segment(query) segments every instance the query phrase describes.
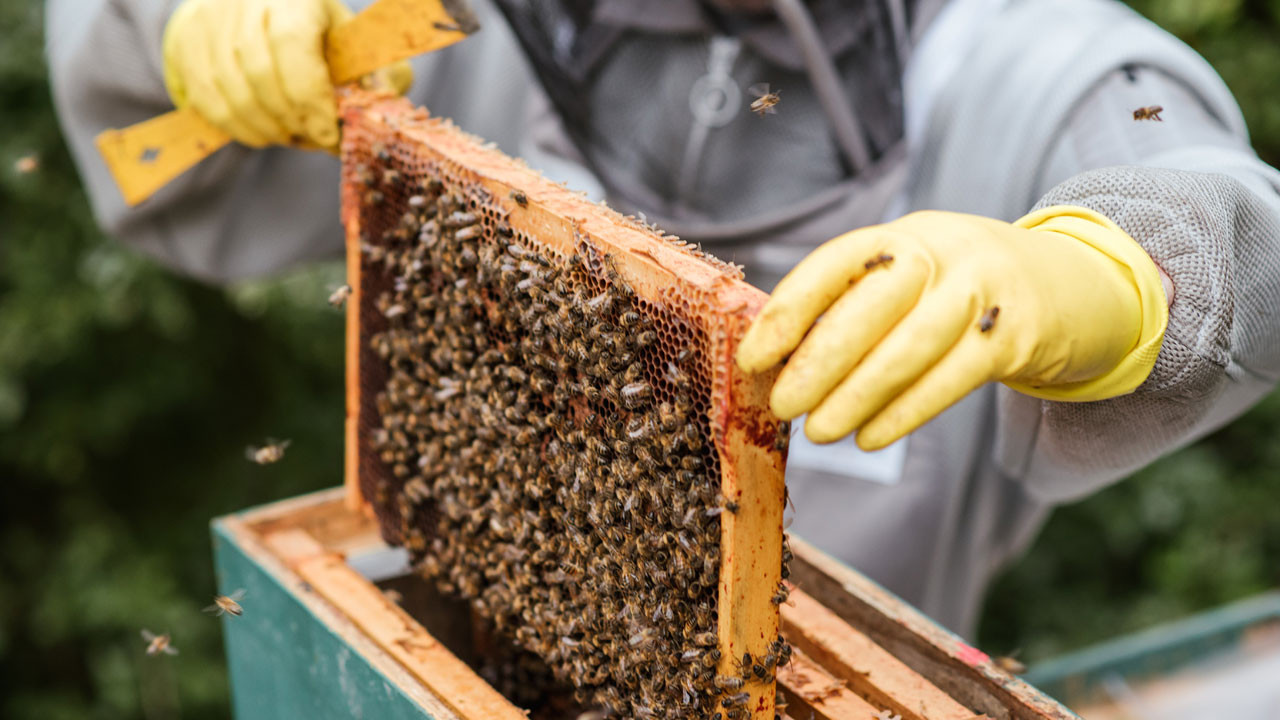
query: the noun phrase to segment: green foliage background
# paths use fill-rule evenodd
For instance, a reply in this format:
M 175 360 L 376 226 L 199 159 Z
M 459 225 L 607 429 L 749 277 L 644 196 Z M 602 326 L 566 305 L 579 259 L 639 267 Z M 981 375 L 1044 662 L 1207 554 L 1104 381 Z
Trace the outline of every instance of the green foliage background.
M 339 483 L 342 458 L 342 319 L 323 302 L 328 288 L 341 283 L 342 267 L 333 264 L 223 290 L 176 277 L 107 240 L 95 225 L 56 126 L 42 56 L 41 5 L 30 0 L 0 1 L 0 211 L 0 716 L 19 718 L 224 718 L 229 712 L 219 623 L 199 612 L 214 592 L 206 524 L 212 516 Z M 995 652 L 1023 648 L 1025 658 L 1036 659 L 1280 585 L 1280 527 L 1274 511 L 1280 492 L 1280 401 L 1273 397 L 1229 428 L 1083 503 L 1059 510 L 1029 556 L 1001 576 L 988 603 L 980 641 Z M 1142 0 L 1139 8 L 1198 48 L 1220 70 L 1244 107 L 1259 152 L 1275 165 L 1280 159 L 1280 95 L 1273 91 L 1280 55 L 1280 0 Z M 294 440 L 285 462 L 263 469 L 244 462 L 243 448 L 270 435 Z M 156 659 L 143 656 L 140 628 L 173 632 L 180 657 Z M 34 152 L 39 170 L 20 174 L 13 163 Z

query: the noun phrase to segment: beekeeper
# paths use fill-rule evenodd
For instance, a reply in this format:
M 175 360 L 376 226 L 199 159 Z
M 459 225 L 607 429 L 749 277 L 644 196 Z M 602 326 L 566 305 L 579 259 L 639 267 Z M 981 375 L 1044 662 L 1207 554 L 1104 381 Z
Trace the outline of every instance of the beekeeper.
M 1025 549 L 1055 504 L 1082 497 L 1232 420 L 1271 389 L 1280 369 L 1280 175 L 1255 157 L 1237 104 L 1212 68 L 1192 50 L 1118 3 L 1105 0 L 754 0 L 497 1 L 478 7 L 484 28 L 475 37 L 415 61 L 411 98 L 563 180 L 746 267 L 750 281 L 776 291 L 736 357 L 747 371 L 787 362 L 771 398 L 778 415 L 808 418 L 794 439 L 787 473 L 800 533 L 963 634 L 972 631 L 985 586 L 999 567 Z M 321 48 L 324 31 L 350 13 L 334 0 L 54 0 L 47 9 L 49 59 L 62 126 L 104 228 L 179 272 L 224 282 L 339 254 L 338 161 L 298 145 L 334 150 L 341 135 Z M 134 209 L 127 209 L 92 144 L 96 133 L 166 112 L 174 104 L 193 107 L 238 140 Z M 748 88 L 764 81 L 778 94 L 777 114 L 756 116 Z

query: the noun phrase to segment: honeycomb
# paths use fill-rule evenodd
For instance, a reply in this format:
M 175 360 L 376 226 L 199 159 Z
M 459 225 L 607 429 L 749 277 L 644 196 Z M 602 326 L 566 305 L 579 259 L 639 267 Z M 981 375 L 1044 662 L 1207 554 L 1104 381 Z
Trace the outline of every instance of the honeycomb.
M 607 716 L 639 718 L 771 718 L 774 714 L 774 671 L 791 652 L 777 632 L 777 605 L 786 600 L 781 473 L 788 430 L 764 409 L 771 377 L 740 376 L 731 363 L 733 345 L 763 300 L 736 268 L 563 189 L 405 101 L 356 94 L 343 100 L 343 203 L 354 289 L 349 330 L 353 392 L 348 442 L 356 482 L 388 542 L 406 546 L 415 570 L 446 594 L 465 599 L 503 635 L 544 660 L 557 681 L 575 688 L 575 700 Z

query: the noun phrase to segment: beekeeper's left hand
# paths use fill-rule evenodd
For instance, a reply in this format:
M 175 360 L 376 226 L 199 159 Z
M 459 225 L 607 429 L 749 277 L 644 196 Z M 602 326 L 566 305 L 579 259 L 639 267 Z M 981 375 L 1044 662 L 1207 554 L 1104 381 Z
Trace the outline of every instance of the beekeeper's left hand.
M 784 420 L 809 412 L 805 432 L 814 442 L 830 442 L 856 431 L 858 445 L 867 450 L 881 448 L 917 428 L 984 383 L 996 380 L 1034 397 L 1065 401 L 1093 401 L 1130 393 L 1150 374 L 1161 346 L 1169 312 L 1159 270 L 1142 248 L 1113 222 L 1089 209 L 1060 206 L 1038 210 L 1012 224 L 972 215 L 935 211 L 914 213 L 892 222 L 847 233 L 819 247 L 782 280 L 738 348 L 737 363 L 745 371 L 760 371 L 789 358 L 772 391 L 771 407 Z

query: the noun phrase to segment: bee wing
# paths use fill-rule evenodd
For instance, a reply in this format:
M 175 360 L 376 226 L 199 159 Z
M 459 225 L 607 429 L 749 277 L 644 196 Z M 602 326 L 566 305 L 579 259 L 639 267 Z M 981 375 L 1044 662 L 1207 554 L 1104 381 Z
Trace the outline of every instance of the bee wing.
M 203 608 L 203 612 L 213 614 L 219 617 L 223 612 L 222 608 L 216 603 Z
M 256 462 L 256 455 L 258 450 L 255 446 L 249 445 L 251 446 L 246 446 L 245 452 L 245 456 L 248 460 Z
M 229 595 L 227 597 L 232 600 L 237 602 L 243 598 L 246 594 L 246 589 L 241 588 L 234 591 Z
M 149 643 L 155 640 L 157 636 L 153 633 L 146 629 L 142 629 L 140 633 L 142 638 Z
M 278 443 L 280 449 L 283 450 L 287 448 L 291 443 L 291 439 L 287 439 Z
M 763 114 L 776 114 L 778 109 L 773 105 L 769 105 L 761 109 Z
M 763 96 L 769 94 L 770 90 L 770 86 L 769 83 L 757 83 L 752 85 L 748 89 L 749 93 L 759 96 Z
M 169 655 L 178 655 L 179 651 L 171 645 L 169 645 L 164 648 L 163 652 Z

